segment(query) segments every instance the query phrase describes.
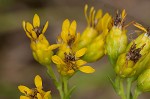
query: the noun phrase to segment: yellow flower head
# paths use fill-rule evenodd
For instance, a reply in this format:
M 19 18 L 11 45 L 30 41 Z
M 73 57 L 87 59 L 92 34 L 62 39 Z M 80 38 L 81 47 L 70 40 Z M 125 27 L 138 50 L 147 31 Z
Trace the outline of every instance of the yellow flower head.
M 45 32 L 48 26 L 48 20 L 46 23 L 41 29 L 40 24 L 40 19 L 38 15 L 36 14 L 35 13 L 33 20 L 33 26 L 31 23 L 23 21 L 23 27 L 25 31 L 27 36 L 29 37 L 31 41 L 31 45 L 30 45 L 33 52 L 33 55 L 36 61 L 37 61 L 43 65 L 50 64 L 51 57 L 53 54 L 52 50 L 57 48 L 59 46 L 58 44 L 54 44 L 50 46 L 49 43 L 44 35 Z
M 88 12 L 88 5 L 85 5 L 84 11 L 85 17 L 87 21 L 88 25 L 85 29 L 81 35 L 78 46 L 79 49 L 86 47 L 89 45 L 90 45 L 90 44 L 97 36 L 102 34 L 105 39 L 105 35 L 106 36 L 108 32 L 102 32 L 105 31 L 109 28 L 110 28 L 112 18 L 111 17 L 108 13 L 105 13 L 103 16 L 103 13 L 101 9 L 100 8 L 97 12 L 94 8 L 95 7 L 91 7 L 89 13 Z
M 86 62 L 86 61 L 81 60 L 80 57 L 84 55 L 87 49 L 85 48 L 83 48 L 79 50 L 75 53 L 71 52 L 67 53 L 65 51 L 64 56 L 64 58 L 60 58 L 60 57 L 56 55 L 52 56 L 52 61 L 56 64 L 57 64 L 58 71 L 59 71 L 61 75 L 71 75 L 78 70 L 79 70 L 85 73 L 93 73 L 95 71 L 92 67 L 88 66 L 82 66 L 87 63 Z
M 150 53 L 149 53 L 142 55 L 141 52 L 143 48 L 146 45 L 141 46 L 143 47 L 137 48 L 135 42 L 131 47 L 129 51 L 124 53 L 119 56 L 115 67 L 115 70 L 118 75 L 122 77 L 126 77 L 137 76 L 144 70 L 148 67 L 147 66 L 149 59 Z
M 18 86 L 18 88 L 20 91 L 21 92 L 25 95 L 21 95 L 20 98 L 21 99 L 51 99 L 51 96 L 50 91 L 44 92 L 46 91 L 41 90 L 43 89 L 42 84 L 42 80 L 40 76 L 38 75 L 37 75 L 34 80 L 36 88 L 33 88 L 31 89 L 27 87 L 22 85 Z
M 28 22 L 23 21 L 23 27 L 25 31 L 27 36 L 32 40 L 35 41 L 39 39 L 41 35 L 43 35 L 45 32 L 48 26 L 48 20 L 46 23 L 43 27 L 40 27 L 40 19 L 38 15 L 36 13 L 33 18 L 33 24 L 32 24 Z
M 127 45 L 127 41 L 128 43 L 126 32 L 128 31 L 125 28 L 124 24 L 125 18 L 127 14 L 126 13 L 124 9 L 121 14 L 117 11 L 116 16 L 113 21 L 113 25 L 108 34 L 106 38 L 106 51 L 108 55 L 110 61 L 113 66 L 115 66 L 118 56 L 124 52 L 125 52 Z
M 103 29 L 104 29 L 108 28 L 110 24 L 109 24 L 111 20 L 111 16 L 107 13 L 103 16 L 103 12 L 100 8 L 97 12 L 94 8 L 95 7 L 91 7 L 90 10 L 89 14 L 87 14 L 88 9 L 88 5 L 86 3 L 84 10 L 85 17 L 87 21 L 88 25 L 88 27 L 90 27 L 94 28 L 99 32 Z
M 150 28 L 146 28 L 142 26 L 142 25 L 138 23 L 134 23 L 134 26 L 138 28 L 144 32 L 138 36 L 135 40 L 131 42 L 127 48 L 127 52 L 128 51 L 130 47 L 133 43 L 134 41 L 137 46 L 137 48 L 139 48 L 143 45 L 145 45 L 141 51 L 141 54 L 144 54 L 150 51 Z
M 70 22 L 67 18 L 63 23 L 62 27 L 62 31 L 59 37 L 58 38 L 58 43 L 65 44 L 67 46 L 71 48 L 72 47 L 76 44 L 80 36 L 80 33 L 76 33 L 76 29 L 77 25 L 75 19 L 71 24 Z

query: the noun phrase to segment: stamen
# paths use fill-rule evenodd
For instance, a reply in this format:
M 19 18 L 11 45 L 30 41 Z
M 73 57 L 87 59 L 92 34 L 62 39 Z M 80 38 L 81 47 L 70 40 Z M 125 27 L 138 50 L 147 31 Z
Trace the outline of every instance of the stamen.
M 135 63 L 140 59 L 142 55 L 141 56 L 140 52 L 143 48 L 145 45 L 145 44 L 140 48 L 136 48 L 136 44 L 134 42 L 130 49 L 128 53 L 126 54 L 127 58 L 127 60 L 131 60 L 135 62 Z

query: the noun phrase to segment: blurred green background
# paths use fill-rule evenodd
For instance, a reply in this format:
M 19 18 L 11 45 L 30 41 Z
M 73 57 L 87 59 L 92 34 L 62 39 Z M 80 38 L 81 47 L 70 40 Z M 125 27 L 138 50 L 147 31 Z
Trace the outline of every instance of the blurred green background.
M 24 20 L 32 22 L 33 15 L 36 13 L 39 15 L 43 24 L 48 20 L 50 24 L 46 33 L 46 35 L 51 44 L 56 42 L 56 37 L 61 31 L 61 26 L 63 21 L 67 18 L 70 20 L 76 20 L 78 25 L 76 30 L 81 33 L 82 33 L 87 24 L 85 20 L 83 12 L 84 6 L 86 4 L 93 6 L 97 9 L 103 9 L 104 12 L 108 12 L 114 16 L 117 9 L 126 9 L 127 13 L 127 22 L 132 21 L 130 20 L 135 20 L 146 26 L 150 25 L 150 15 L 149 11 L 150 7 L 150 0 L 0 0 L 0 99 L 18 99 L 21 94 L 16 87 L 21 84 L 25 85 L 31 88 L 34 88 L 34 82 L 33 82 L 35 75 L 39 74 L 43 79 L 43 85 L 45 90 L 52 90 L 53 99 L 59 99 L 58 92 L 54 86 L 51 80 L 46 73 L 46 69 L 35 61 L 32 56 L 29 44 L 30 44 L 30 40 L 26 36 L 24 31 L 22 27 L 22 21 Z M 108 75 L 113 78 L 113 70 L 111 66 L 108 61 L 107 57 L 105 57 L 100 60 L 94 63 L 89 64 L 96 69 L 96 72 L 92 74 L 88 74 L 78 73 L 70 79 L 70 85 L 76 85 L 77 87 L 72 96 L 72 99 L 119 99 L 119 98 L 114 91 L 107 77 Z M 149 99 L 150 95 L 149 93 L 145 93 L 140 96 L 139 99 Z M 134 29 L 131 26 L 129 33 Z

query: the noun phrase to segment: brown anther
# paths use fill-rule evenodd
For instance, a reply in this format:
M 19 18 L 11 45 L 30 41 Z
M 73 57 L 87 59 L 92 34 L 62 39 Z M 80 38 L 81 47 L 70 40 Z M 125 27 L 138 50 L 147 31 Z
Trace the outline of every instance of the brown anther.
M 33 99 L 39 99 L 37 97 L 37 93 L 39 93 L 37 89 L 35 88 L 32 89 L 33 93 L 30 95 L 29 96 Z
M 75 61 L 76 59 L 75 60 L 75 55 L 71 53 L 67 54 L 65 51 L 64 55 L 65 53 L 65 61 L 67 62 L 71 61 Z
M 140 59 L 142 55 L 141 56 L 140 52 L 143 48 L 145 45 L 145 43 L 142 47 L 141 45 L 141 48 L 136 48 L 136 44 L 134 42 L 130 49 L 128 53 L 126 55 L 127 60 L 131 60 L 135 62 L 133 63 L 135 63 Z
M 70 38 L 67 43 L 69 43 L 67 44 L 71 47 L 75 40 L 75 37 L 70 35 L 69 34 Z
M 64 60 L 67 65 L 68 70 L 69 70 L 73 69 L 74 71 L 77 70 L 77 67 L 75 63 L 76 59 L 74 54 L 70 53 L 68 55 L 65 51 L 64 56 L 65 54 L 65 59 Z
M 37 27 L 33 28 L 33 30 L 37 35 L 38 36 L 42 33 L 42 29 L 40 27 Z
M 116 26 L 121 27 L 119 26 L 123 27 L 124 26 L 124 22 L 122 18 L 121 14 L 117 9 L 116 14 L 116 16 L 115 16 L 113 24 Z

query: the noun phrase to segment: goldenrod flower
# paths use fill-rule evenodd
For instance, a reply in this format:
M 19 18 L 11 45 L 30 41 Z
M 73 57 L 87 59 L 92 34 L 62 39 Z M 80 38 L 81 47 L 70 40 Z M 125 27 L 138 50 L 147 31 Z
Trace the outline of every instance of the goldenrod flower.
M 89 5 L 85 5 L 84 11 L 85 17 L 87 21 L 88 25 L 84 31 L 83 32 L 79 41 L 78 49 L 79 47 L 79 49 L 87 46 L 91 43 L 94 38 L 95 40 L 95 38 L 99 33 L 104 32 L 102 31 L 106 29 L 110 26 L 111 16 L 107 13 L 103 16 L 102 12 L 103 13 L 101 9 L 99 9 L 96 13 L 96 11 L 93 6 L 92 8 L 91 6 L 89 14 L 87 14 L 88 6 Z M 107 35 L 106 33 L 105 35 Z
M 60 44 L 59 50 L 57 54 L 59 55 L 57 56 L 64 57 L 64 52 L 68 52 L 66 53 L 70 52 L 70 50 L 76 51 L 77 49 L 77 47 L 78 41 L 80 37 L 80 33 L 76 33 L 76 28 L 77 26 L 76 21 L 74 21 L 70 23 L 71 22 L 67 19 L 63 22 L 62 27 L 62 31 L 60 35 L 59 37 L 58 35 L 58 44 Z
M 65 44 L 70 47 L 71 47 L 76 44 L 80 36 L 80 33 L 76 33 L 76 29 L 77 25 L 75 19 L 71 24 L 70 22 L 67 18 L 63 23 L 62 27 L 62 31 L 60 36 L 58 38 L 58 43 Z
M 58 47 L 59 46 L 58 44 L 54 44 L 50 46 L 49 43 L 44 35 L 45 32 L 48 26 L 48 20 L 46 23 L 43 27 L 40 27 L 40 19 L 38 15 L 36 13 L 33 18 L 33 26 L 31 23 L 23 21 L 23 27 L 25 31 L 27 36 L 30 38 L 31 42 L 31 48 L 33 52 L 33 57 L 34 55 L 35 60 L 44 65 L 49 64 L 50 64 L 51 57 L 53 54 L 52 50 Z
M 95 71 L 92 67 L 88 66 L 82 66 L 87 63 L 86 62 L 86 61 L 81 60 L 80 57 L 84 55 L 87 49 L 85 48 L 83 48 L 81 49 L 75 53 L 71 52 L 67 53 L 65 52 L 64 54 L 64 58 L 62 58 L 56 55 L 52 56 L 52 60 L 56 65 L 57 63 L 57 66 L 58 70 L 61 75 L 71 75 L 78 70 L 79 70 L 85 73 L 93 73 Z
M 88 6 L 89 5 L 85 5 L 85 7 L 84 11 L 85 15 L 88 25 L 81 35 L 80 39 L 79 40 L 78 48 L 80 49 L 84 47 L 88 48 L 86 53 L 82 58 L 88 62 L 92 62 L 96 61 L 102 57 L 105 53 L 105 48 L 104 43 L 105 45 L 106 36 L 108 33 L 108 28 L 110 28 L 110 24 L 112 20 L 110 15 L 107 13 L 103 15 L 102 13 L 103 13 L 101 9 L 100 8 L 97 12 L 94 8 L 95 7 L 91 7 L 90 10 L 89 14 L 87 14 Z
M 145 32 L 140 35 L 127 46 L 126 52 L 120 55 L 117 61 L 117 63 L 115 69 L 116 73 L 121 76 L 123 77 L 136 76 L 137 76 L 143 71 L 147 68 L 150 58 L 149 59 L 150 55 L 150 37 L 149 39 L 150 33 L 149 29 L 150 28 L 146 29 L 141 25 L 137 23 L 133 24 L 138 28 L 144 31 Z
M 20 98 L 21 99 L 51 99 L 51 96 L 50 91 L 44 92 L 46 91 L 41 90 L 43 89 L 42 82 L 42 80 L 40 76 L 38 75 L 37 75 L 34 80 L 34 81 L 36 88 L 33 88 L 31 89 L 23 85 L 18 86 L 18 88 L 20 91 L 21 92 L 25 95 L 21 95 Z
M 97 36 L 87 47 L 87 51 L 83 57 L 81 58 L 84 60 L 88 62 L 92 62 L 96 61 L 101 58 L 101 57 L 105 55 L 105 36 L 103 34 L 105 34 L 108 32 L 108 29 L 106 29 L 102 32 L 104 33 L 102 34 Z
M 116 16 L 113 22 L 113 26 L 110 30 L 110 31 L 107 36 L 106 41 L 106 51 L 110 60 L 110 61 L 114 66 L 116 63 L 117 59 L 119 55 L 125 51 L 127 44 L 127 36 L 126 34 L 127 30 L 125 28 L 124 23 L 126 15 L 126 13 L 124 9 L 120 15 L 118 12 L 118 10 Z
M 122 77 L 128 77 L 135 76 L 135 77 L 139 75 L 141 72 L 147 68 L 148 60 L 149 62 L 150 53 L 147 53 L 143 55 L 141 53 L 142 50 L 145 45 L 144 44 L 141 48 L 137 48 L 135 42 L 131 47 L 129 51 L 124 53 L 119 56 L 116 64 L 115 69 L 116 74 L 117 74 Z

